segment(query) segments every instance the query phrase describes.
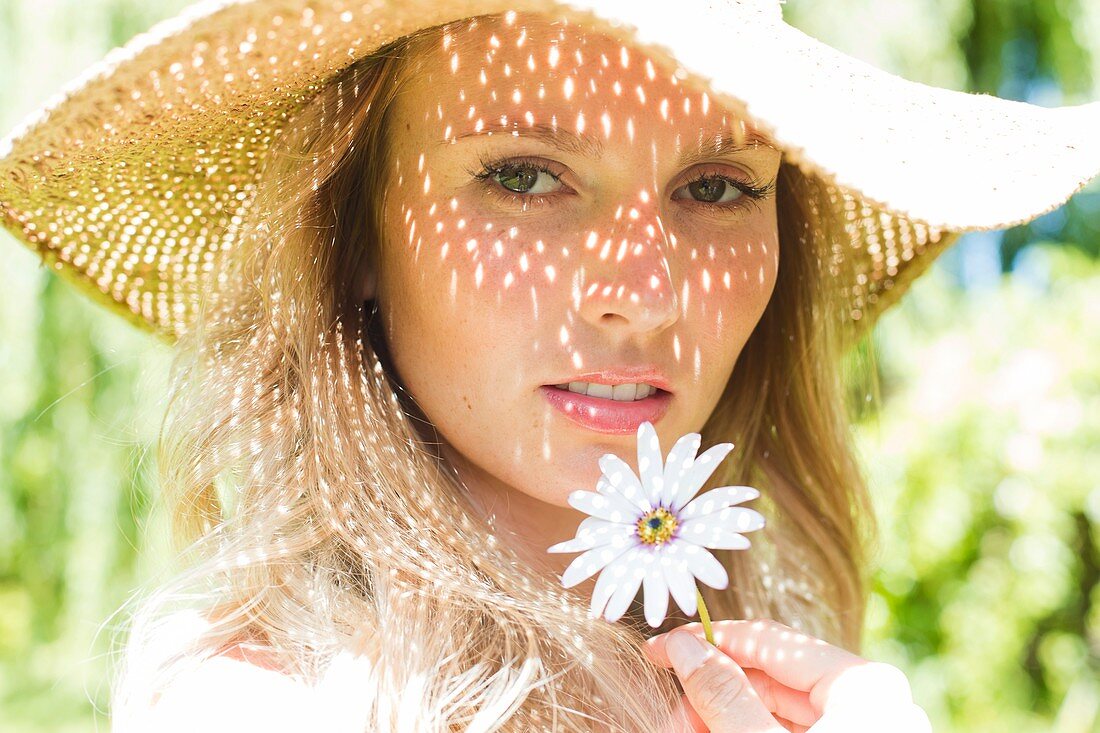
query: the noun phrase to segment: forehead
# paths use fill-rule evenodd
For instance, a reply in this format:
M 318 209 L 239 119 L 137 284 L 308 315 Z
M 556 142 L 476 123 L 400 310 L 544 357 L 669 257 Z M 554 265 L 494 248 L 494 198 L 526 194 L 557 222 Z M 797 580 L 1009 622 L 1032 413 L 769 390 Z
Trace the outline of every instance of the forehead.
M 723 136 L 771 145 L 771 141 L 729 110 L 713 103 L 708 94 L 685 87 L 674 71 L 664 68 L 639 49 L 567 21 L 534 14 L 510 14 L 506 17 L 481 17 L 459 23 L 435 40 L 413 64 L 405 98 L 405 120 L 420 120 L 432 128 L 432 136 L 445 140 L 493 131 L 526 133 L 563 129 L 591 142 L 588 153 L 598 153 L 605 140 L 634 142 L 638 138 L 668 138 L 677 148 L 698 147 Z

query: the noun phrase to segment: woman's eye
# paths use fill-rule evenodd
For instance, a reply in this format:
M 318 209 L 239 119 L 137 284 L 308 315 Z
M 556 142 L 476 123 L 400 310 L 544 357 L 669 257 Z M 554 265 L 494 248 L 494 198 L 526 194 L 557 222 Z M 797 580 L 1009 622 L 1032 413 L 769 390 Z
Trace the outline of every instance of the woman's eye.
M 512 193 L 538 195 L 552 193 L 560 188 L 560 181 L 550 171 L 531 165 L 505 165 L 491 175 L 505 188 Z
M 737 187 L 728 179 L 722 176 L 705 176 L 694 180 L 678 189 L 673 195 L 673 199 L 681 199 L 687 196 L 676 195 L 686 189 L 694 200 L 705 203 L 726 203 L 737 199 L 744 195 L 744 191 Z

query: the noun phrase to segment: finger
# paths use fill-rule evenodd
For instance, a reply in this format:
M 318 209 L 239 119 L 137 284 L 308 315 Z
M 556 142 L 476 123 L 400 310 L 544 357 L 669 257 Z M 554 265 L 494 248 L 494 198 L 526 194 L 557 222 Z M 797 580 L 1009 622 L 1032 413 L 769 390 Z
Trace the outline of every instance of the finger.
M 777 716 L 777 720 L 789 731 L 792 733 L 805 733 L 809 730 L 809 726 L 803 726 L 781 717 Z
M 785 733 L 783 728 L 763 704 L 742 669 L 730 658 L 712 645 L 690 633 L 673 632 L 667 641 L 666 652 L 692 707 L 712 733 Z
M 819 716 L 812 707 L 808 693 L 788 687 L 777 681 L 762 670 L 745 667 L 744 671 L 750 682 L 765 705 L 777 718 L 783 718 L 802 726 L 809 726 L 816 722 Z
M 865 662 L 862 658 L 852 653 L 770 619 L 752 619 L 748 620 L 723 620 L 712 622 L 715 644 L 740 666 L 760 669 L 782 684 L 793 689 L 809 692 L 826 677 Z M 648 652 L 659 663 L 668 656 L 663 652 L 668 633 L 647 639 L 646 645 L 652 645 Z M 703 638 L 704 632 L 700 623 L 694 622 L 681 627 Z M 819 715 L 822 709 L 815 708 Z
M 754 668 L 742 667 L 757 694 L 768 709 L 778 718 L 782 717 L 804 726 L 811 726 L 820 716 L 812 707 L 808 693 L 785 686 L 769 676 L 766 672 Z M 655 663 L 663 661 L 660 666 L 671 666 L 665 654 L 663 660 L 659 660 L 650 655 Z M 647 645 L 642 648 L 648 653 L 652 647 Z

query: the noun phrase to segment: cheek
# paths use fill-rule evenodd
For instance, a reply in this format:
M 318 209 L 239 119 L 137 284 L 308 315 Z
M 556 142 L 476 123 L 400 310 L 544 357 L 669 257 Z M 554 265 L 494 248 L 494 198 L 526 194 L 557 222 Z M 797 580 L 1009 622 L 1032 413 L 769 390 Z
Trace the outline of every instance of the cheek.
M 409 282 L 415 279 L 439 297 L 445 294 L 455 309 L 477 308 L 477 303 L 486 303 L 497 309 L 507 303 L 511 309 L 528 304 L 528 318 L 547 285 L 552 285 L 560 267 L 561 233 L 553 233 L 529 222 L 515 224 L 502 217 L 487 216 L 476 201 L 459 198 L 437 201 L 418 198 L 409 205 L 396 205 L 389 221 L 400 221 L 401 225 L 391 229 L 389 241 L 394 242 L 394 269 L 400 272 L 399 279 Z
M 677 258 L 682 274 L 679 296 L 682 312 L 670 345 L 672 356 L 696 384 L 699 414 L 708 414 L 720 397 L 744 345 L 756 327 L 773 293 L 778 270 L 778 238 L 773 218 L 761 216 L 761 221 L 719 231 L 689 231 L 678 244 Z
M 445 434 L 453 415 L 463 417 L 455 430 L 480 430 L 500 418 L 495 405 L 508 406 L 502 398 L 521 389 L 534 389 L 530 366 L 537 363 L 538 352 L 554 345 L 535 331 L 545 323 L 547 287 L 540 253 L 546 249 L 484 218 L 462 218 L 462 207 L 443 207 L 418 200 L 409 206 L 396 204 L 387 220 L 401 223 L 388 229 L 381 278 L 389 346 L 398 372 L 425 412 Z M 452 442 L 461 443 L 461 436 L 453 436 Z
M 691 244 L 679 253 L 684 275 L 680 295 L 690 322 L 709 329 L 715 338 L 743 342 L 757 323 L 771 297 L 777 277 L 779 260 L 778 237 L 773 217 L 760 216 L 760 222 L 724 232 L 702 234 L 692 233 Z
M 510 485 L 523 487 L 526 494 L 558 501 L 555 492 L 530 477 L 532 462 L 544 460 L 546 411 L 536 389 L 545 381 L 547 365 L 561 363 L 557 332 L 568 304 L 558 287 L 549 287 L 544 270 L 549 248 L 508 234 L 497 227 L 486 229 L 484 220 L 467 220 L 462 230 L 457 229 L 458 216 L 447 217 L 451 230 L 464 232 L 459 238 L 427 226 L 409 243 L 406 236 L 419 211 L 398 231 L 400 246 L 385 253 L 382 292 L 390 351 L 398 374 L 432 425 L 461 458 L 463 465 L 484 471 Z

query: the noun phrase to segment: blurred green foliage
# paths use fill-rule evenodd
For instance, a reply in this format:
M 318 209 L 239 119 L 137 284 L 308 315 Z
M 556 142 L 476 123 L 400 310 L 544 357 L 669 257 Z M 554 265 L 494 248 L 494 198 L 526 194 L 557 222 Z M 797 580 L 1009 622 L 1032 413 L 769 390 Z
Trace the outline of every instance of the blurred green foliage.
M 875 349 L 882 399 L 863 404 L 857 434 L 884 531 L 868 622 L 867 657 L 895 663 L 906 671 L 937 732 L 1015 731 L 1100 732 L 1100 601 L 1097 528 L 1100 517 L 1100 288 L 1100 196 L 1093 185 L 1060 210 L 992 239 L 1001 275 L 978 286 L 967 279 L 964 256 L 949 251 L 880 324 L 865 346 Z M 106 726 L 108 644 L 117 608 L 140 583 L 156 580 L 169 565 L 164 520 L 157 514 L 150 452 L 164 407 L 167 352 L 153 341 L 71 291 L 37 265 L 35 256 L 0 232 L 0 493 L 0 730 L 89 732 Z M 1076 104 L 1100 97 L 1100 3 L 1070 0 L 1034 3 L 1029 0 L 829 0 L 788 0 L 783 13 L 791 24 L 855 56 L 917 81 L 1047 104 Z M 48 2 L 1 0 L 0 10 L 0 128 L 5 131 L 107 50 L 185 6 L 184 0 L 59 0 Z M 864 403 L 863 385 L 853 385 L 854 400 Z
M 1044 264 L 1044 282 L 1013 278 L 977 293 L 956 290 L 943 267 L 934 267 L 877 327 L 874 341 L 881 360 L 883 410 L 859 424 L 858 438 L 872 482 L 882 530 L 880 566 L 868 615 L 867 656 L 897 664 L 909 673 L 918 699 L 941 731 L 1087 731 L 1100 729 L 1100 685 L 1096 684 L 1100 643 L 1100 488 L 1100 328 L 1100 264 L 1073 249 L 1046 244 L 1032 247 L 1028 257 Z

